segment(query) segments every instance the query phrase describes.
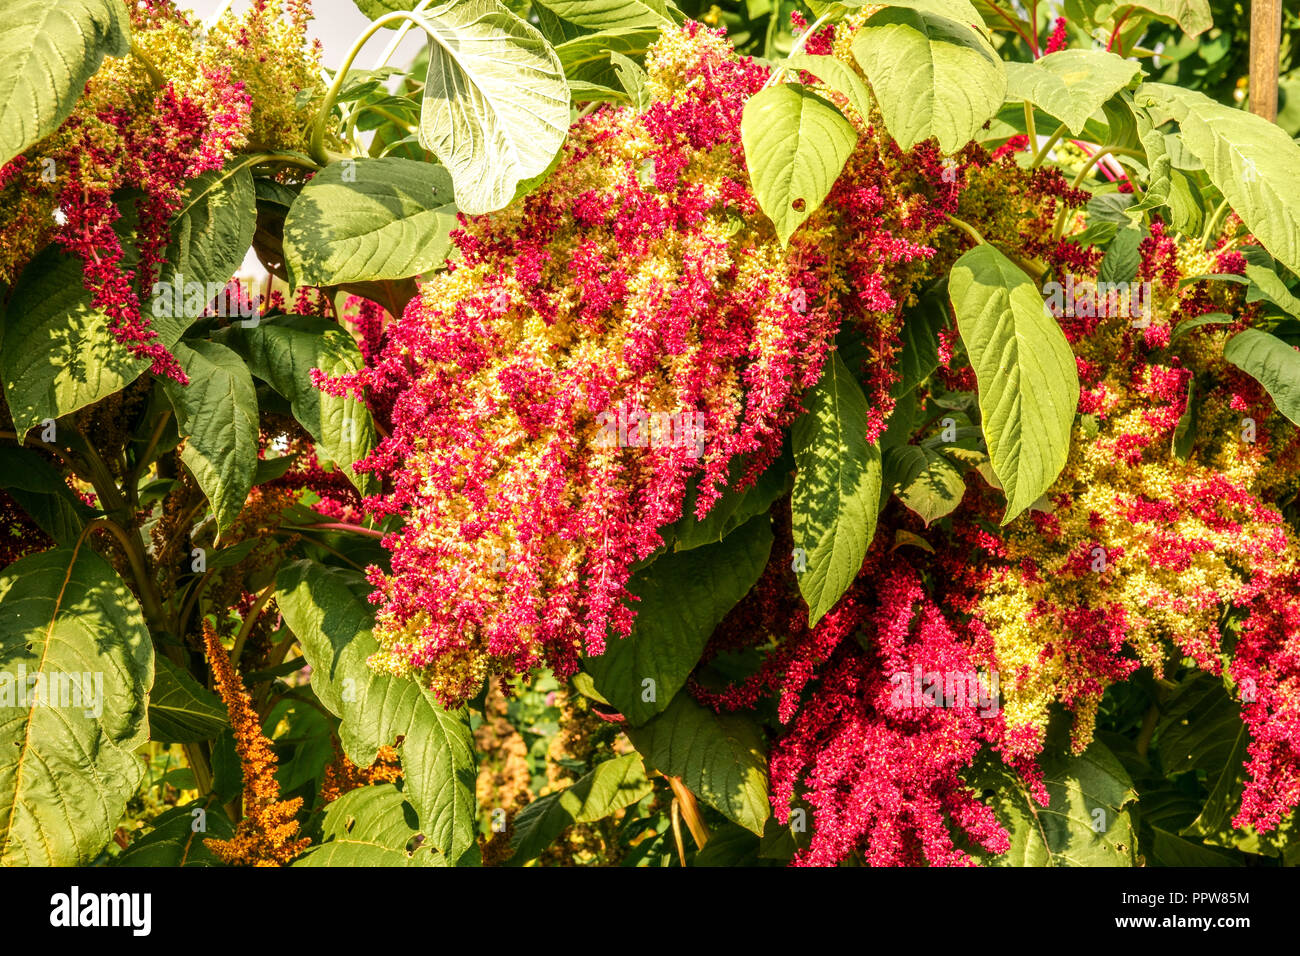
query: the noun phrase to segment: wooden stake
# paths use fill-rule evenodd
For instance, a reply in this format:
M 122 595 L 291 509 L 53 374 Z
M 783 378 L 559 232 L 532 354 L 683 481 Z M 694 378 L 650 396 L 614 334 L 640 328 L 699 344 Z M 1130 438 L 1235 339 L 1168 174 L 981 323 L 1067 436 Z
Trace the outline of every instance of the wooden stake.
M 1276 119 L 1277 111 L 1280 45 L 1281 41 L 1282 6 L 1281 0 L 1251 0 L 1251 12 L 1249 97 L 1251 112 L 1273 123 Z

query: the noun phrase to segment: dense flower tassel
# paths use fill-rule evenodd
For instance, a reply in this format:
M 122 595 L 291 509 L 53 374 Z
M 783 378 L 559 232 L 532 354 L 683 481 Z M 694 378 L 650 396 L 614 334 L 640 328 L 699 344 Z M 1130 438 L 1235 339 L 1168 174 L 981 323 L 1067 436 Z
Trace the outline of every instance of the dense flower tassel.
M 310 842 L 307 838 L 295 839 L 299 826 L 295 816 L 303 803 L 300 797 L 282 802 L 275 774 L 279 762 L 263 732 L 249 696 L 211 622 L 204 620 L 203 631 L 206 653 L 219 693 L 227 708 L 244 777 L 244 813 L 231 840 L 208 839 L 204 843 L 227 865 L 278 866 L 286 864 L 303 851 Z

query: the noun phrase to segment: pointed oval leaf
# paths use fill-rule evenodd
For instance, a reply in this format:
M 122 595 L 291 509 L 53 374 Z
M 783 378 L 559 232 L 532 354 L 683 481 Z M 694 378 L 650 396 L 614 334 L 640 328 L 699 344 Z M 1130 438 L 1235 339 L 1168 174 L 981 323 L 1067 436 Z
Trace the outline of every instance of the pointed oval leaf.
M 877 12 L 860 28 L 853 40 L 852 53 L 866 75 L 883 114 L 886 127 L 901 148 L 908 149 L 925 139 L 936 138 L 944 153 L 953 153 L 976 137 L 984 123 L 996 114 L 1005 99 L 1008 78 L 1002 62 L 983 33 L 968 24 L 932 12 L 893 7 Z
M 570 119 L 570 95 L 559 57 L 538 31 L 495 0 L 459 0 L 415 16 L 432 40 L 418 133 L 421 145 L 435 154 L 452 175 L 458 208 L 467 215 L 484 214 L 504 207 L 513 198 L 518 183 L 545 171 L 566 137 Z
M 1275 336 L 1257 329 L 1244 329 L 1226 343 L 1223 354 L 1225 359 L 1257 380 L 1273 399 L 1279 411 L 1294 424 L 1300 425 L 1300 353 L 1290 345 Z
M 130 50 L 130 21 L 123 0 L 61 0 L 55 4 L 42 0 L 9 0 L 0 19 L 0 167 L 54 131 L 69 117 L 88 80 L 99 68 L 104 56 L 124 57 Z
M 372 634 L 374 611 L 365 598 L 370 589 L 361 575 L 299 560 L 283 566 L 276 577 L 276 601 L 291 631 L 300 640 L 304 655 L 312 668 L 312 685 L 323 705 L 341 718 L 340 735 L 347 756 L 360 766 L 372 764 L 379 748 L 404 735 L 400 751 L 406 794 L 432 844 L 451 860 L 458 860 L 475 846 L 475 763 L 467 710 L 447 711 L 413 680 L 374 673 L 365 662 L 379 647 Z
M 251 374 L 238 354 L 223 345 L 207 341 L 179 342 L 172 351 L 191 382 L 186 387 L 167 379 L 162 385 L 175 411 L 180 434 L 187 440 L 180 457 L 211 503 L 219 529 L 229 528 L 241 511 L 252 485 L 258 462 L 259 415 L 256 391 Z
M 321 286 L 366 281 L 401 279 L 422 274 L 442 264 L 450 247 L 449 232 L 456 224 L 451 175 L 441 166 L 397 158 L 347 160 L 329 165 L 306 185 L 290 209 L 284 225 L 284 253 L 296 285 Z
M 1076 363 L 1066 338 L 1047 308 L 1034 281 L 992 245 L 982 244 L 962 255 L 953 266 L 948 285 L 959 331 L 976 375 L 983 431 L 992 465 L 1008 499 L 1004 525 L 1032 504 L 1051 486 L 1066 462 L 1079 391 Z
M 133 752 L 148 739 L 147 706 L 154 673 L 153 646 L 138 603 L 111 566 L 84 544 L 81 548 L 58 548 L 21 559 L 0 572 L 0 865 L 70 866 L 88 864 L 108 840 L 142 778 L 143 766 Z
M 761 730 L 746 718 L 735 715 L 718 715 L 696 703 L 688 694 L 678 694 L 669 708 L 641 728 L 627 728 L 628 737 L 644 759 L 646 767 L 680 778 L 688 789 L 734 822 L 761 836 L 770 813 L 767 782 L 767 757 Z
M 1006 64 L 1009 98 L 1026 100 L 1065 123 L 1075 135 L 1081 134 L 1088 120 L 1115 94 L 1129 85 L 1138 75 L 1141 67 L 1135 62 L 1103 50 L 1062 50 L 1042 57 L 1031 63 L 1010 62 Z
M 761 514 L 718 544 L 664 555 L 634 577 L 629 588 L 640 599 L 635 605 L 637 614 L 632 633 L 625 638 L 608 642 L 604 654 L 584 658 L 584 667 L 594 677 L 596 689 L 633 724 L 638 726 L 665 709 L 684 685 L 717 625 L 751 588 L 766 566 L 773 539 L 770 518 Z
M 746 102 L 742 119 L 742 139 L 755 195 L 763 211 L 773 220 L 780 241 L 784 243 L 826 198 L 857 143 L 857 130 L 834 106 L 802 84 L 782 84 L 761 91 Z
M 322 841 L 292 863 L 299 867 L 405 867 L 448 866 L 447 858 L 426 843 L 415 810 L 394 784 L 381 784 L 352 790 L 328 804 L 324 814 Z
M 1206 174 L 1260 243 L 1293 272 L 1300 272 L 1300 147 L 1280 128 L 1247 111 L 1224 106 L 1195 91 L 1158 83 L 1147 83 L 1139 87 L 1134 99 L 1139 106 L 1170 114 L 1178 121 L 1183 145 L 1204 164 Z
M 834 606 L 859 572 L 875 530 L 882 480 L 881 454 L 877 445 L 866 441 L 867 402 L 863 393 L 836 351 L 829 354 L 820 380 L 804 399 L 807 412 L 796 420 L 793 427 L 793 448 L 797 468 L 792 499 L 793 536 L 800 591 L 809 605 L 809 627 Z

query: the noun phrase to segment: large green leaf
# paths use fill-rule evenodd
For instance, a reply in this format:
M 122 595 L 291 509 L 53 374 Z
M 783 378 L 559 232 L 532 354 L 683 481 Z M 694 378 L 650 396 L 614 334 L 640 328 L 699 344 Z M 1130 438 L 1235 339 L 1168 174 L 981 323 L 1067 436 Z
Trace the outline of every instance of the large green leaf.
M 688 789 L 733 821 L 760 835 L 770 814 L 767 783 L 767 760 L 762 734 L 758 727 L 746 718 L 735 715 L 718 715 L 696 703 L 688 694 L 678 694 L 668 709 L 640 728 L 627 728 L 627 735 L 645 760 L 646 766 L 671 776 L 679 777 Z
M 658 28 L 639 27 L 609 29 L 574 37 L 556 46 L 555 51 L 569 81 L 612 87 L 617 85 L 618 67 L 612 60 L 612 53 L 618 53 L 630 58 L 642 55 L 656 42 L 660 35 Z
M 18 278 L 0 324 L 0 375 L 3 379 L 6 401 L 20 437 L 47 418 L 56 419 L 93 403 L 127 386 L 148 368 L 150 362 L 132 358 L 112 336 L 107 316 L 91 306 L 91 296 L 84 290 L 82 262 L 50 246 L 37 256 Z
M 1045 56 L 1031 63 L 1006 63 L 1008 85 L 1007 94 L 1011 99 L 1024 99 L 1064 122 L 1075 135 L 1081 134 L 1088 120 L 1112 96 L 1129 85 L 1139 73 L 1140 65 L 1108 51 L 1094 50 L 1062 50 Z
M 742 138 L 755 196 L 764 212 L 773 220 L 780 241 L 784 244 L 825 199 L 857 143 L 857 130 L 835 107 L 803 84 L 781 84 L 761 91 L 746 101 L 742 119 Z
M 1212 782 L 1210 793 L 1200 813 L 1195 820 L 1181 831 L 1180 836 L 1198 838 L 1211 845 L 1262 855 L 1281 856 L 1296 845 L 1297 829 L 1293 815 L 1284 819 L 1280 826 L 1269 832 L 1261 834 L 1252 827 L 1234 828 L 1232 822 L 1241 808 L 1247 773 L 1245 769 L 1250 739 L 1248 728 L 1238 719 L 1231 750 L 1217 774 L 1211 773 L 1207 782 Z
M 1182 28 L 1188 35 L 1193 37 L 1210 29 L 1213 25 L 1212 13 L 1208 0 L 1135 0 L 1135 2 L 1124 2 L 1107 4 L 1113 9 L 1112 17 L 1122 17 L 1130 14 L 1134 8 L 1148 13 L 1155 18 L 1173 23 Z
M 1224 358 L 1257 380 L 1274 400 L 1279 410 L 1294 424 L 1300 424 L 1300 354 L 1290 345 L 1275 336 L 1257 329 L 1246 329 L 1233 336 L 1224 347 Z
M 1242 724 L 1239 705 L 1226 694 L 1221 679 L 1199 672 L 1181 682 L 1165 705 L 1157 731 L 1157 748 L 1165 774 L 1173 775 L 1195 770 L 1202 770 L 1217 774 L 1228 764 Z
M 169 264 L 164 271 L 163 280 L 191 282 L 224 286 L 240 267 L 251 246 L 256 227 L 256 189 L 250 169 L 246 166 L 205 172 L 189 183 L 184 204 L 173 219 L 171 227 L 172 239 L 166 255 Z
M 210 867 L 224 865 L 206 845 L 207 839 L 228 840 L 234 836 L 234 828 L 214 794 L 203 799 L 170 809 L 154 819 L 150 832 L 133 843 L 111 863 L 115 866 L 136 867 Z M 195 815 L 194 810 L 203 810 L 202 815 Z
M 253 482 L 258 460 L 259 417 L 256 390 L 247 366 L 237 353 L 222 345 L 202 340 L 175 345 L 173 352 L 190 381 L 185 387 L 167 379 L 162 385 L 175 412 L 180 433 L 187 440 L 180 457 L 211 503 L 219 528 L 229 528 L 242 510 Z
M 836 351 L 828 355 L 820 382 L 805 397 L 806 412 L 793 425 L 793 448 L 797 468 L 792 501 L 793 541 L 800 560 L 795 558 L 800 590 L 809 606 L 810 627 L 835 605 L 859 572 L 875 530 L 882 479 L 881 455 L 878 446 L 865 440 L 867 407 L 865 396 Z
M 414 808 L 395 785 L 385 784 L 354 789 L 327 805 L 323 824 L 322 842 L 294 861 L 293 866 L 363 867 L 401 867 L 448 866 L 446 858 L 427 843 Z
M 7 0 L 0 23 L 0 167 L 54 131 L 69 117 L 88 80 L 98 70 L 104 56 L 124 57 L 130 50 L 130 21 L 123 0 L 61 0 L 55 4 L 41 0 Z
M 852 53 L 865 73 L 885 119 L 886 128 L 904 150 L 934 136 L 945 153 L 954 153 L 976 136 L 983 124 L 996 114 L 1006 95 L 1007 79 L 1003 63 L 984 34 L 970 24 L 980 22 L 977 14 L 961 21 L 927 10 L 891 7 L 875 13 L 854 35 Z
M 296 284 L 312 286 L 339 285 L 352 282 L 399 279 L 423 274 L 442 263 L 450 247 L 449 231 L 456 224 L 450 175 L 442 166 L 397 158 L 348 160 L 328 166 L 305 186 L 291 208 L 284 224 L 284 255 Z
M 779 458 L 765 469 L 745 491 L 736 491 L 736 485 L 747 468 L 748 456 L 737 456 L 729 466 L 729 484 L 702 520 L 694 518 L 699 488 L 693 484 L 688 490 L 680 519 L 662 534 L 675 551 L 684 551 L 716 543 L 746 524 L 754 516 L 768 511 L 773 502 L 788 492 L 793 467 L 787 445 Z
M 1178 122 L 1183 145 L 1204 164 L 1207 175 L 1260 243 L 1293 272 L 1300 272 L 1300 147 L 1280 128 L 1251 113 L 1223 105 L 1195 91 L 1158 83 L 1145 83 L 1135 93 L 1136 104 L 1171 116 Z
M 517 864 L 536 858 L 571 825 L 599 820 L 637 802 L 652 792 L 653 786 L 646 777 L 640 755 L 632 753 L 602 762 L 570 787 L 538 798 L 522 810 L 512 822 L 511 844 L 515 852 L 510 862 Z
M 585 658 L 583 664 L 595 680 L 596 689 L 634 725 L 640 725 L 665 709 L 687 680 L 715 628 L 758 579 L 767 563 L 773 540 L 770 518 L 761 514 L 718 544 L 663 555 L 634 577 L 628 589 L 641 600 L 635 604 L 637 615 L 632 633 L 626 638 L 608 641 L 604 654 Z
M 983 431 L 994 471 L 1003 487 L 1008 503 L 1003 525 L 1034 503 L 1052 484 L 1065 464 L 1079 391 L 1076 365 L 1068 341 L 1047 308 L 1034 281 L 993 246 L 984 243 L 962 255 L 953 266 L 948 285 L 959 329 L 977 379 Z
M 0 861 L 5 865 L 69 866 L 89 863 L 110 837 L 142 777 L 142 764 L 133 751 L 148 740 L 147 708 L 154 667 L 153 646 L 138 604 L 111 566 L 84 544 L 80 549 L 58 548 L 22 559 L 0 571 Z
M 1033 800 L 1019 776 L 990 761 L 975 774 L 976 786 L 993 790 L 990 804 L 1010 836 L 1011 848 L 1003 855 L 976 853 L 987 865 L 1033 867 L 1058 866 L 1134 866 L 1137 835 L 1128 805 L 1136 801 L 1137 793 L 1119 760 L 1097 740 L 1080 756 L 1048 750 L 1039 760 L 1050 801 L 1044 808 Z
M 960 473 L 947 457 L 931 447 L 907 444 L 892 448 L 885 453 L 884 470 L 894 492 L 907 507 L 922 517 L 926 525 L 952 512 L 960 504 L 965 492 L 965 483 Z
M 364 495 L 376 486 L 373 477 L 355 472 L 353 464 L 372 450 L 376 440 L 375 427 L 367 407 L 352 396 L 340 397 L 324 393 L 311 382 L 311 369 L 319 369 L 330 377 L 358 371 L 364 363 L 359 349 L 348 331 L 332 320 L 307 316 L 288 316 L 262 322 L 254 328 L 232 327 L 224 332 L 220 340 L 244 357 L 253 375 L 264 381 L 289 401 L 295 418 L 316 440 L 324 457 L 336 463 Z
M 373 763 L 380 746 L 392 744 L 399 735 L 405 735 L 400 749 L 406 792 L 434 846 L 455 861 L 474 846 L 475 794 L 475 766 L 467 710 L 447 711 L 429 693 L 409 679 L 377 674 L 368 667 L 365 660 L 379 649 L 372 632 L 375 613 L 365 598 L 370 589 L 361 575 L 303 560 L 283 565 L 276 578 L 276 602 L 312 669 L 312 685 L 323 705 L 342 719 L 339 733 L 346 754 L 361 767 Z
M 195 680 L 190 674 L 160 655 L 156 660 L 156 667 L 148 711 L 151 740 L 172 743 L 189 743 L 213 739 L 229 727 L 227 710 L 219 697 Z
M 537 30 L 495 0 L 457 0 L 426 12 L 417 18 L 432 40 L 418 133 L 421 144 L 439 158 L 452 175 L 458 209 L 470 216 L 502 209 L 513 197 L 518 183 L 545 171 L 566 137 L 570 119 L 569 92 L 561 63 L 556 53 Z
M 662 0 L 537 0 L 537 5 L 547 8 L 557 16 L 577 26 L 593 30 L 624 28 L 668 26 L 671 22 L 668 17 L 666 6 Z

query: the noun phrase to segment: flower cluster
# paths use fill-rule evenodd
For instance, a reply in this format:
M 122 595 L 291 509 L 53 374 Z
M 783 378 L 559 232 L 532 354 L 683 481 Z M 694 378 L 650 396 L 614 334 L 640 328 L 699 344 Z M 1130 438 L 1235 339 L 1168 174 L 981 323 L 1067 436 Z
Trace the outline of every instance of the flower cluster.
M 940 176 L 864 131 L 863 142 L 826 202 L 784 249 L 750 191 L 739 130 L 743 105 L 768 77 L 766 68 L 737 58 L 722 38 L 694 23 L 665 36 L 647 57 L 651 105 L 644 111 L 604 108 L 574 126 L 556 170 L 539 190 L 500 213 L 465 221 L 454 237 L 459 256 L 387 330 L 384 351 L 357 383 L 372 394 L 393 395 L 392 433 L 363 466 L 391 478 L 392 493 L 368 503 L 373 513 L 406 516 L 405 528 L 391 535 L 392 575 L 371 571 L 379 605 L 377 668 L 415 674 L 450 702 L 471 696 L 488 674 L 548 664 L 562 677 L 575 671 L 579 652 L 601 654 L 608 636 L 628 634 L 634 616 L 625 587 L 631 568 L 663 544 L 658 529 L 680 516 L 689 482 L 697 482 L 697 517 L 706 514 L 726 485 L 732 460 L 747 455 L 742 488 L 773 459 L 804 391 L 816 382 L 837 326 L 848 322 L 862 331 L 872 375 L 873 436 L 884 429 L 904 304 L 932 249 L 924 243 L 938 215 L 929 206 Z M 629 448 L 601 440 L 602 414 L 625 406 L 667 416 L 685 413 L 704 425 L 703 447 L 671 442 Z

